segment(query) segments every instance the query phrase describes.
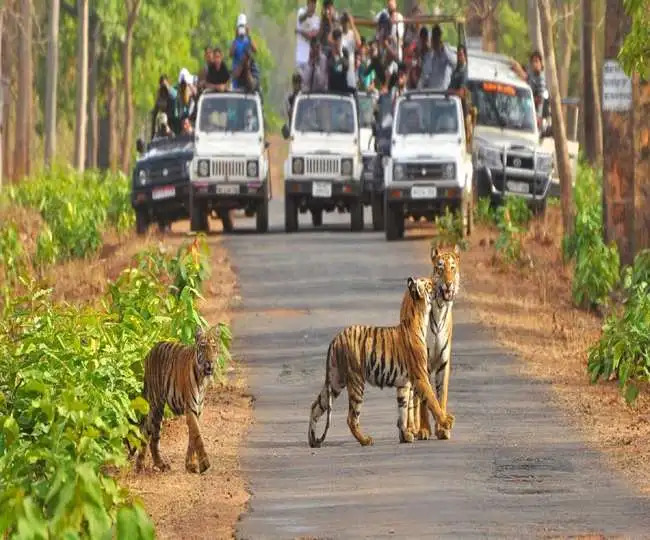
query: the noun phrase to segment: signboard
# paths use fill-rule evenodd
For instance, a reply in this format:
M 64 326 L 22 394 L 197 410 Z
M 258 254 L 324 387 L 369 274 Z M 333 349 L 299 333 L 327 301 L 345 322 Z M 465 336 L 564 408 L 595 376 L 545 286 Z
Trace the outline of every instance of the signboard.
M 632 104 L 632 85 L 631 78 L 627 76 L 620 66 L 619 62 L 615 60 L 605 60 L 603 68 L 603 105 L 602 107 L 604 111 L 613 112 L 630 111 Z

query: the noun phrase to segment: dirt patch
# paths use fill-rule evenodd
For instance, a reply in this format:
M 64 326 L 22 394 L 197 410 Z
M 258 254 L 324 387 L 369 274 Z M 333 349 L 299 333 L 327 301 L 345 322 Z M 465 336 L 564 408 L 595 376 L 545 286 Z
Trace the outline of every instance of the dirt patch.
M 650 493 L 650 456 L 647 450 L 650 446 L 650 395 L 642 392 L 634 407 L 628 407 L 620 394 L 615 381 L 591 384 L 586 370 L 588 349 L 599 337 L 603 320 L 597 316 L 575 308 L 571 300 L 571 269 L 563 265 L 560 246 L 561 218 L 558 208 L 549 208 L 546 219 L 534 222 L 524 242 L 525 251 L 530 257 L 530 263 L 523 268 L 512 268 L 495 263 L 493 242 L 498 234 L 491 229 L 478 227 L 473 236 L 470 249 L 461 256 L 462 294 L 471 304 L 478 320 L 493 329 L 499 342 L 525 360 L 521 364 L 522 373 L 551 382 L 555 400 L 570 413 L 575 428 L 581 430 L 585 437 L 602 450 L 615 466 L 645 493 Z
M 142 499 L 156 526 L 157 537 L 164 539 L 209 539 L 232 538 L 235 525 L 239 516 L 244 510 L 249 497 L 239 466 L 239 447 L 252 418 L 251 397 L 246 393 L 245 374 L 242 366 L 234 363 L 221 381 L 212 385 L 208 391 L 200 425 L 202 435 L 212 467 L 202 475 L 185 473 L 184 462 L 187 445 L 187 426 L 183 417 L 165 420 L 162 430 L 161 450 L 171 462 L 172 470 L 164 473 L 152 471 L 150 454 L 146 463 L 147 470 L 141 474 L 128 473 L 125 484 Z M 236 283 L 228 255 L 218 234 L 209 234 L 208 239 L 211 252 L 211 276 L 205 287 L 204 298 L 200 304 L 201 311 L 210 324 L 230 321 L 228 310 L 236 289 Z M 161 239 L 168 248 L 175 249 L 182 242 L 188 229 L 187 222 L 175 223 L 170 234 Z M 219 230 L 219 222 L 211 221 L 211 230 Z

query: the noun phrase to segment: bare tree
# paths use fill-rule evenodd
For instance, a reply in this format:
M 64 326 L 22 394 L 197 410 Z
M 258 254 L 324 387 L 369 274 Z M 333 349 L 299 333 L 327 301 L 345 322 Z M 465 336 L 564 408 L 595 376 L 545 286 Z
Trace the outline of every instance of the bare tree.
M 44 160 L 46 165 L 50 165 L 55 156 L 56 148 L 56 115 L 58 64 L 58 46 L 60 3 L 60 0 L 51 0 L 48 22 L 48 40 L 46 84 L 45 99 L 45 137 Z
M 132 150 L 132 143 L 133 119 L 134 113 L 132 95 L 132 50 L 134 29 L 141 3 L 141 0 L 125 0 L 127 14 L 126 31 L 122 54 L 123 72 L 124 114 L 124 140 L 122 145 L 121 168 L 124 173 L 128 172 Z
M 97 168 L 99 126 L 98 95 L 98 73 L 100 65 L 101 45 L 100 41 L 101 35 L 101 22 L 94 11 L 90 13 L 90 20 L 88 78 L 88 124 L 86 166 L 88 168 Z
M 561 46 L 557 48 L 559 57 L 558 62 L 558 77 L 561 96 L 564 97 L 568 96 L 569 88 L 570 69 L 574 46 L 574 34 L 576 17 L 576 13 L 579 8 L 580 3 L 573 0 L 556 0 L 557 6 L 557 23 L 559 28 L 558 35 Z
M 544 50 L 542 37 L 540 20 L 538 4 L 537 0 L 528 0 L 527 5 L 528 34 L 532 45 L 532 49 L 540 52 L 544 57 Z
M 594 21 L 593 0 L 582 0 L 582 15 L 583 19 L 582 42 L 583 63 L 582 67 L 583 85 L 583 112 L 585 152 L 588 161 L 592 166 L 596 166 L 602 161 L 603 149 L 603 132 L 599 88 L 596 73 L 596 25 Z
M 558 167 L 561 191 L 561 202 L 563 227 L 565 235 L 571 234 L 574 226 L 572 192 L 572 176 L 567 144 L 566 128 L 562 108 L 554 50 L 552 12 L 550 0 L 539 0 L 540 15 L 544 48 L 546 52 L 545 57 L 549 79 L 552 119 L 556 158 Z
M 18 27 L 19 32 L 18 45 L 18 93 L 20 97 L 16 104 L 16 113 L 14 163 L 14 178 L 21 179 L 24 175 L 29 174 L 29 153 L 31 132 L 30 115 L 30 110 L 32 102 L 32 56 L 31 52 L 32 34 L 31 0 L 20 0 L 20 13 Z
M 75 133 L 74 160 L 74 166 L 80 171 L 85 170 L 85 152 L 87 121 L 88 57 L 88 19 L 89 13 L 88 0 L 77 0 L 77 71 L 76 104 L 75 110 L 76 114 Z
M 481 35 L 482 39 L 482 46 L 483 50 L 491 52 L 496 52 L 497 48 L 498 27 L 497 18 L 497 11 L 499 4 L 499 0 L 470 0 L 466 11 L 468 23 L 467 26 L 468 35 L 473 36 Z

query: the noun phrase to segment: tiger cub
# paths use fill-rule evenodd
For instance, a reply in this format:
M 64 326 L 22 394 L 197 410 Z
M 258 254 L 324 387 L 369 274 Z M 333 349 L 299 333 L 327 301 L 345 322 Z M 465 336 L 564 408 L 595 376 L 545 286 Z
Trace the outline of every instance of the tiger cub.
M 341 331 L 330 343 L 327 354 L 325 382 L 320 393 L 312 405 L 308 433 L 308 442 L 311 447 L 319 447 L 324 440 L 330 426 L 333 400 L 347 387 L 349 400 L 348 426 L 354 437 L 364 446 L 373 444 L 373 439 L 362 434 L 359 422 L 360 412 L 366 382 L 377 387 L 397 387 L 399 437 L 401 442 L 413 442 L 414 434 L 407 429 L 408 404 L 412 386 L 417 395 L 422 397 L 441 426 L 451 430 L 454 419 L 452 415 L 443 413 L 430 384 L 427 372 L 427 355 L 426 338 L 434 284 L 430 278 L 409 278 L 400 311 L 400 325 L 392 327 L 350 326 Z M 326 411 L 327 417 L 324 431 L 320 439 L 315 436 L 315 424 Z
M 432 274 L 435 289 L 429 325 L 430 332 L 428 339 L 433 340 L 433 346 L 429 349 L 428 362 L 428 372 L 430 379 L 435 372 L 435 389 L 443 412 L 447 410 L 448 388 L 451 364 L 451 347 L 453 326 L 452 311 L 453 303 L 459 288 L 460 276 L 460 251 L 457 245 L 453 250 L 441 250 L 437 248 L 431 250 Z M 419 439 L 429 439 L 431 435 L 431 428 L 427 409 L 420 406 L 420 400 L 411 395 L 409 407 L 409 426 Z M 450 439 L 451 429 L 437 423 L 435 429 L 435 434 L 438 439 Z
M 213 373 L 213 365 L 219 352 L 219 343 L 217 326 L 205 331 L 198 327 L 195 336 L 195 344 L 191 346 L 173 342 L 160 342 L 153 346 L 144 361 L 144 383 L 143 396 L 149 403 L 149 413 L 142 421 L 141 428 L 145 441 L 139 451 L 136 462 L 136 471 L 142 470 L 148 443 L 151 449 L 154 466 L 163 471 L 170 469 L 169 461 L 160 454 L 160 432 L 165 404 L 167 404 L 175 415 L 185 414 L 188 428 L 188 446 L 185 463 L 187 472 L 205 472 L 210 466 L 198 425 L 198 420 L 201 414 L 206 390 Z M 198 469 L 196 462 L 198 456 Z

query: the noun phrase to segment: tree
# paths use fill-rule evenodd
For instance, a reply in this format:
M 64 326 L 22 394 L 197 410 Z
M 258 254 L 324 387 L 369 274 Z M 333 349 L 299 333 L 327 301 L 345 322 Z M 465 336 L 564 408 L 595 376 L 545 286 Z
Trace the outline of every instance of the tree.
M 537 0 L 527 0 L 527 14 L 529 35 L 533 50 L 539 51 L 544 57 L 544 51 L 538 4 Z
M 628 74 L 635 72 L 639 74 L 639 76 L 647 81 L 650 77 L 650 0 L 624 0 L 625 8 L 632 20 L 630 31 L 625 40 L 621 48 L 619 56 L 622 63 Z
M 58 52 L 59 20 L 60 4 L 59 0 L 51 0 L 48 21 L 48 45 L 46 69 L 47 69 L 45 105 L 45 137 L 44 160 L 46 165 L 50 165 L 54 158 L 56 149 L 56 113 L 57 91 L 58 61 Z
M 602 123 L 599 88 L 596 73 L 596 35 L 592 0 L 582 0 L 582 15 L 583 19 L 582 40 L 582 53 L 583 63 L 582 67 L 583 85 L 583 113 L 585 154 L 588 161 L 592 166 L 597 166 L 602 160 L 603 148 Z
M 469 36 L 482 36 L 482 49 L 489 52 L 496 52 L 497 48 L 498 28 L 497 13 L 498 15 L 499 0 L 470 0 L 467 10 L 467 32 Z
M 125 4 L 127 12 L 126 27 L 122 58 L 123 70 L 124 113 L 124 139 L 122 147 L 121 166 L 122 171 L 127 173 L 132 153 L 132 138 L 134 109 L 133 105 L 132 88 L 132 58 L 133 36 L 136 22 L 141 3 L 141 0 L 125 0 Z
M 31 46 L 32 42 L 32 8 L 30 0 L 21 0 L 20 5 L 18 51 L 18 94 L 21 98 L 17 100 L 16 106 L 14 176 L 18 180 L 29 173 L 30 165 L 29 155 L 31 132 L 30 111 L 32 104 L 32 75 L 33 71 Z
M 561 202 L 563 227 L 565 236 L 571 234 L 574 226 L 572 192 L 572 172 L 568 153 L 566 129 L 562 108 L 554 49 L 552 14 L 550 0 L 539 0 L 540 16 L 545 53 L 545 61 L 549 78 L 549 86 L 556 159 L 558 167 L 561 191 Z
M 574 46 L 574 42 L 575 14 L 581 4 L 575 0 L 556 0 L 557 4 L 557 12 L 558 40 L 562 45 L 558 51 L 558 77 L 560 92 L 562 97 L 568 96 L 569 90 L 569 82 L 571 63 Z
M 85 154 L 87 119 L 88 60 L 88 23 L 89 13 L 88 0 L 77 0 L 78 25 L 77 29 L 78 35 L 77 64 L 76 111 L 74 167 L 81 171 L 85 170 Z

